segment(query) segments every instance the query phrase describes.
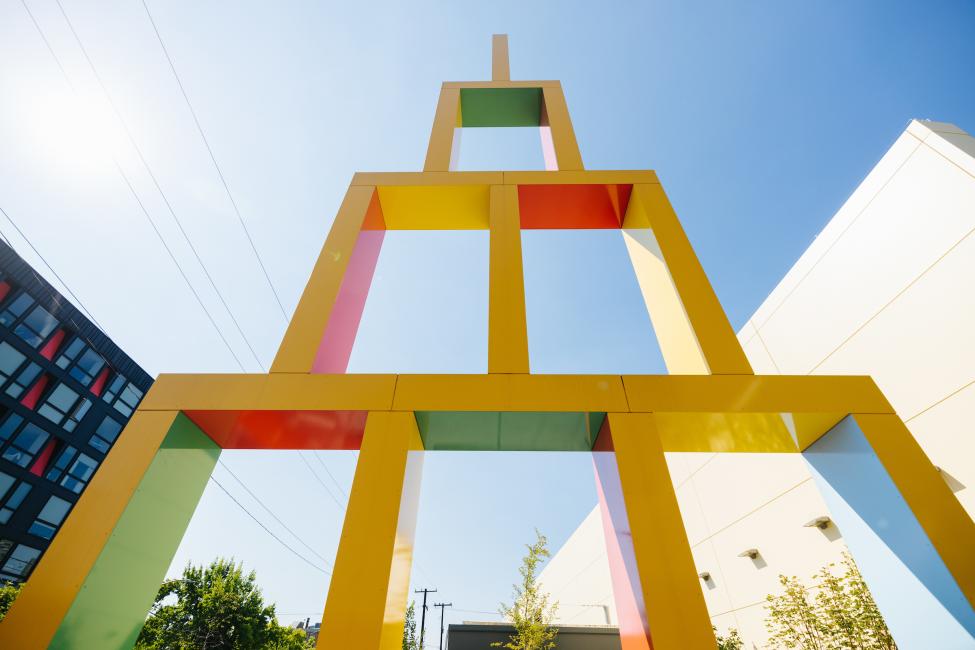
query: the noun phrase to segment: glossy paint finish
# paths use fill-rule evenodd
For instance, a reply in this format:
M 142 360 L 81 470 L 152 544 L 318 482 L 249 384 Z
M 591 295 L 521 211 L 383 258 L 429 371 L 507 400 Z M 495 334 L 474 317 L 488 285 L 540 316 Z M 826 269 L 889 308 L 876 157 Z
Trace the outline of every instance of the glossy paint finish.
M 518 186 L 518 197 L 522 229 L 619 229 L 628 203 L 632 185 L 622 185 L 556 184 L 550 185 L 535 184 Z
M 517 412 L 489 412 L 416 411 L 416 419 L 425 450 L 472 451 L 587 451 L 591 450 L 605 413 Z
M 528 341 L 518 197 L 514 186 L 491 186 L 490 225 L 490 250 L 488 350 L 488 373 L 529 373 Z

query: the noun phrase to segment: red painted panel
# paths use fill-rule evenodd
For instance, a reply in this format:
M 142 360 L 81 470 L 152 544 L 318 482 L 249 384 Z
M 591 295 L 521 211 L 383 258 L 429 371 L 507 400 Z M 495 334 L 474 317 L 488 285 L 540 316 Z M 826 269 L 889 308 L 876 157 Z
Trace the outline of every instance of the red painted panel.
M 374 191 L 362 225 L 362 230 L 385 230 L 386 226 L 379 197 L 378 190 Z
M 224 449 L 299 449 L 322 450 L 355 450 L 360 449 L 367 413 L 363 411 L 188 411 L 184 413 L 213 440 Z
M 56 440 L 51 440 L 36 459 L 29 471 L 36 476 L 41 477 L 45 472 L 50 461 L 56 446 Z
M 312 368 L 312 373 L 323 373 L 341 374 L 346 372 L 365 304 L 372 282 L 386 230 L 363 230 L 359 235 L 354 249 L 351 255 L 328 323 L 322 337 Z
M 0 281 L 0 300 L 3 300 L 9 292 L 11 288 L 11 286 L 8 282 L 4 281 Z
M 40 397 L 48 383 L 49 379 L 47 375 L 42 375 L 40 377 L 21 400 L 21 404 L 31 409 L 35 408 Z
M 59 328 L 39 352 L 45 358 L 52 361 L 58 350 L 66 335 L 66 330 Z
M 106 365 L 96 378 L 90 387 L 90 391 L 96 396 L 100 397 L 104 389 L 105 384 L 107 383 L 107 379 L 110 373 L 110 369 Z
M 652 650 L 652 644 L 640 580 L 632 545 L 632 538 L 618 473 L 618 468 L 607 417 L 593 448 L 593 460 L 613 591 L 617 614 L 622 650 Z
M 522 185 L 518 187 L 521 224 L 522 229 L 617 229 L 621 227 L 633 185 Z

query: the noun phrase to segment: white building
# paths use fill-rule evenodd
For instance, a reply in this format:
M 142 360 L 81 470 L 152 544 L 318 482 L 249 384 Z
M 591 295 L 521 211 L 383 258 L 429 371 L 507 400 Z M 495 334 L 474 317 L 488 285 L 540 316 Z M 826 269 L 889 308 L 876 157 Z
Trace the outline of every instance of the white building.
M 975 411 L 975 139 L 951 124 L 913 120 L 738 334 L 756 374 L 869 374 L 873 377 L 969 513 L 975 517 L 975 426 L 966 415 Z M 735 626 L 749 645 L 761 646 L 765 639 L 765 595 L 779 592 L 778 574 L 807 578 L 845 550 L 841 530 L 803 526 L 828 512 L 799 454 L 668 454 L 669 466 L 697 567 L 712 620 L 720 631 Z M 547 566 L 540 578 L 561 604 L 560 622 L 576 624 L 616 623 L 602 524 L 597 506 Z M 756 560 L 738 555 L 750 547 L 761 551 Z

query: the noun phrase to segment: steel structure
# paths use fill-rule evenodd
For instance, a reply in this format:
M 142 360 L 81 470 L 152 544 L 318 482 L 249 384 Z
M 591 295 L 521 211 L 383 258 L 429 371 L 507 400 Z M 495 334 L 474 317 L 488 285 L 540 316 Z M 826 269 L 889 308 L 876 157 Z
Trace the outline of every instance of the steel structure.
M 443 83 L 423 172 L 355 174 L 268 375 L 161 375 L 0 627 L 0 648 L 130 648 L 222 449 L 358 449 L 360 453 L 324 612 L 318 648 L 400 648 L 407 594 L 423 450 L 570 450 L 593 452 L 624 649 L 713 649 L 715 641 L 663 452 L 667 451 L 803 453 L 855 557 L 879 539 L 898 559 L 893 574 L 864 569 L 868 584 L 927 593 L 967 631 L 975 632 L 975 526 L 870 377 L 845 376 L 755 376 L 654 171 L 585 171 L 559 81 L 510 81 L 506 37 L 494 36 L 492 81 Z M 488 373 L 481 375 L 346 375 L 346 368 L 385 232 L 400 229 L 482 229 L 490 232 Z M 668 375 L 538 375 L 530 373 L 522 271 L 521 229 L 620 228 L 667 366 Z M 546 172 L 454 172 L 460 127 L 534 126 L 540 129 Z

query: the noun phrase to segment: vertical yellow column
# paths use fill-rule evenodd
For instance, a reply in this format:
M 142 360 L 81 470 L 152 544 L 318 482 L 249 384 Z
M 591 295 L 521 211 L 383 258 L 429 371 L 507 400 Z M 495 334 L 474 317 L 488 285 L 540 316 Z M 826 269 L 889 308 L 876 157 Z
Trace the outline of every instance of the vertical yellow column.
M 423 171 L 452 171 L 456 164 L 458 153 L 459 138 L 455 138 L 455 130 L 461 126 L 460 88 L 442 87 L 437 107 L 425 161 Z
M 510 81 L 510 76 L 508 38 L 507 34 L 496 34 L 492 36 L 492 80 L 497 81 Z
M 543 86 L 543 114 L 551 130 L 551 135 L 556 157 L 558 170 L 584 170 L 583 163 L 562 88 L 560 83 L 558 86 Z
M 307 373 L 311 371 L 317 351 L 337 297 L 350 259 L 376 188 L 371 186 L 350 186 L 336 216 L 324 245 L 285 334 L 271 367 L 270 372 Z
M 711 374 L 752 374 L 752 369 L 700 263 L 661 186 L 657 184 L 636 184 L 633 189 L 623 224 L 624 230 L 650 228 L 653 235 L 649 238 L 635 230 L 624 235 L 649 310 L 661 309 L 662 313 L 657 318 L 668 322 L 658 330 L 662 348 L 665 342 L 672 348 L 663 351 L 669 368 L 672 362 L 684 374 L 700 374 L 705 371 Z
M 529 362 L 520 224 L 517 187 L 513 185 L 491 186 L 490 205 L 490 269 L 489 290 L 488 373 L 529 373 Z
M 611 413 L 607 416 L 632 543 L 653 650 L 713 650 L 716 643 L 660 440 L 657 432 L 653 414 L 627 414 Z
M 900 493 L 971 606 L 975 608 L 975 524 L 952 493 L 942 477 L 898 416 L 893 414 L 854 414 L 854 419 Z
M 368 417 L 323 616 L 317 648 L 333 650 L 360 648 L 391 650 L 401 647 L 412 553 L 412 544 L 419 484 L 420 460 L 418 455 L 409 453 L 423 450 L 413 412 L 371 412 Z
M 177 415 L 175 411 L 137 412 L 133 416 L 80 499 L 8 614 L 0 626 L 0 648 L 46 648 L 53 638 L 140 482 L 170 429 Z

